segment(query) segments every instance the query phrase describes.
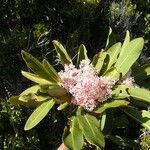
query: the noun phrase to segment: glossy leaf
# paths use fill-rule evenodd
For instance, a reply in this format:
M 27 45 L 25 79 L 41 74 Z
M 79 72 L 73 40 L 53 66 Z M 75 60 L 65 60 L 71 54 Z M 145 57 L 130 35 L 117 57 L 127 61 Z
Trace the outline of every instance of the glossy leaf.
M 114 65 L 115 64 L 121 49 L 121 43 L 119 43 L 121 42 L 117 43 L 110 47 L 107 51 L 107 52 L 109 56 L 109 58 L 108 69 Z
M 63 138 L 64 143 L 69 149 L 74 150 L 81 150 L 83 146 L 83 135 L 82 131 L 79 127 L 78 121 L 76 117 L 72 117 L 72 121 L 70 131 L 71 132 L 68 136 Z
M 120 79 L 121 77 L 121 73 L 117 71 L 118 70 L 114 67 L 111 68 L 104 73 L 103 75 L 109 77 L 110 77 L 116 80 L 116 81 Z
M 126 49 L 129 45 L 130 41 L 130 35 L 128 30 L 127 29 L 126 34 L 121 50 L 120 55 L 119 56 L 121 60 L 121 56 L 123 59 L 124 55 L 125 53 L 126 55 Z
M 130 103 L 126 101 L 122 99 L 123 100 L 114 100 L 108 101 L 103 104 L 97 108 L 95 112 L 97 113 L 101 113 L 105 111 L 106 109 L 119 107 L 126 106 Z
M 86 47 L 82 44 L 81 44 L 78 49 L 78 54 L 77 61 L 78 65 L 80 62 L 81 61 L 85 59 L 88 59 L 87 52 L 87 51 Z
M 104 137 L 100 130 L 101 129 L 97 126 L 99 126 L 99 121 L 93 116 L 91 116 L 87 114 L 82 116 L 80 115 L 81 116 L 77 116 L 79 124 L 80 124 L 81 128 L 86 139 L 89 143 L 96 146 L 97 147 L 104 148 L 105 144 Z
M 136 87 L 129 87 L 128 90 L 129 95 L 135 99 L 137 99 L 137 100 L 145 102 L 150 103 L 150 91 L 148 90 Z
M 150 112 L 143 110 L 144 111 L 140 111 L 130 107 L 126 107 L 128 108 L 122 108 L 123 111 L 138 122 L 144 127 L 148 130 L 150 130 Z
M 30 54 L 24 51 L 22 51 L 22 56 L 24 60 L 25 61 L 27 66 L 35 73 L 40 77 L 49 81 L 55 83 L 55 81 L 47 71 L 37 59 Z
M 124 76 L 129 70 L 136 60 L 137 60 L 141 53 L 144 43 L 144 42 L 143 38 L 137 38 L 135 39 L 130 42 L 129 43 L 123 50 L 123 53 L 122 50 L 116 63 L 115 66 L 117 70 L 117 71 L 122 73 L 122 76 Z
M 36 86 L 33 86 L 27 89 L 20 94 L 21 95 L 27 95 L 31 93 L 37 93 L 38 91 L 39 89 L 40 91 L 40 86 L 38 85 L 34 85 Z
M 72 61 L 68 54 L 66 50 L 62 45 L 62 44 L 55 40 L 52 41 L 52 42 L 56 50 L 58 56 L 60 60 L 62 65 L 68 64 L 72 63 Z
M 56 84 L 54 83 L 53 83 L 40 77 L 39 76 L 29 72 L 23 71 L 21 71 L 22 75 L 28 79 L 32 81 L 41 85 L 47 85 Z
M 55 69 L 51 66 L 47 60 L 43 60 L 43 65 L 44 67 L 52 78 L 58 83 L 60 82 L 60 78 L 58 74 Z
M 98 72 L 100 72 L 104 64 L 104 61 L 106 57 L 107 53 L 102 50 L 102 51 L 95 55 L 93 59 L 92 64 L 97 71 Z
M 29 130 L 36 126 L 47 114 L 53 106 L 55 104 L 55 100 L 53 99 L 50 100 L 43 103 L 38 107 L 34 110 L 34 111 L 30 116 L 27 121 L 25 125 L 24 130 Z

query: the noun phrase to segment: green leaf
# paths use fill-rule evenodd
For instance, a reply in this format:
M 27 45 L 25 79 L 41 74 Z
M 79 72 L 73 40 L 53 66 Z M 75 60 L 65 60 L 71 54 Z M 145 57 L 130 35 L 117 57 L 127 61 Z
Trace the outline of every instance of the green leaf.
M 128 30 L 126 31 L 126 35 L 122 46 L 120 56 L 118 56 L 123 58 L 125 53 L 126 53 L 126 49 L 129 45 L 130 41 L 130 34 Z
M 98 127 L 99 121 L 93 116 L 91 116 L 87 114 L 82 116 L 81 115 L 77 116 L 79 124 L 80 124 L 81 128 L 86 139 L 89 143 L 96 146 L 97 147 L 104 148 L 105 144 L 104 137 L 102 133 L 101 133 L 99 128 Z
M 130 96 L 127 91 L 128 87 L 129 86 L 123 85 L 118 85 L 114 90 L 113 88 L 112 95 L 112 99 L 121 99 L 128 98 Z
M 66 108 L 69 104 L 70 103 L 66 102 L 65 103 L 58 105 L 60 106 L 56 109 L 58 110 L 62 110 Z
M 30 108 L 39 106 L 42 102 L 35 101 L 35 99 L 30 99 L 27 101 L 23 101 L 19 100 L 19 96 L 13 96 L 9 98 L 9 102 L 13 105 L 15 105 L 13 106 L 22 105 Z
M 58 74 L 54 68 L 50 65 L 48 61 L 44 59 L 43 61 L 43 65 L 44 67 L 52 78 L 58 83 L 60 82 L 60 78 Z
M 54 83 L 57 83 L 55 81 L 47 71 L 37 59 L 30 54 L 24 51 L 22 51 L 22 56 L 24 60 L 25 61 L 27 66 L 35 73 L 42 78 Z
M 21 70 L 22 75 L 28 79 L 32 81 L 41 85 L 47 85 L 56 84 L 58 83 L 53 83 L 40 77 L 39 76 L 28 72 L 22 71 Z
M 48 93 L 50 96 L 57 97 L 61 97 L 66 95 L 67 93 L 67 92 L 62 86 L 56 85 L 52 85 L 48 87 Z
M 85 60 L 83 59 L 88 59 L 87 52 L 87 51 L 86 47 L 82 44 L 81 44 L 78 49 L 78 53 L 77 62 L 78 65 L 77 66 L 79 65 L 80 61 Z
M 34 93 L 30 93 L 26 95 L 20 95 L 19 100 L 25 102 L 29 102 L 27 101 L 34 100 L 35 102 L 36 98 L 36 95 Z
M 145 102 L 150 103 L 150 91 L 148 90 L 136 87 L 129 87 L 128 90 L 129 95 L 135 99 L 137 99 L 137 100 Z
M 34 85 L 36 86 L 33 86 L 25 90 L 25 91 L 20 94 L 19 99 L 19 100 L 27 103 L 29 101 L 34 100 L 32 101 L 37 101 L 41 102 L 46 100 L 49 99 L 49 96 L 41 95 L 42 94 L 38 95 L 39 93 L 37 92 L 39 92 L 41 87 L 38 85 Z
M 33 86 L 27 89 L 20 94 L 21 95 L 27 95 L 31 93 L 37 93 L 38 91 L 39 89 L 40 91 L 40 86 L 38 85 L 34 85 L 36 86 Z
M 95 55 L 93 59 L 92 64 L 97 71 L 98 72 L 100 72 L 104 64 L 104 61 L 106 57 L 107 53 L 108 52 L 104 52 L 102 49 L 102 51 Z
M 58 56 L 60 60 L 62 65 L 68 64 L 72 63 L 72 61 L 68 54 L 66 50 L 62 45 L 62 44 L 55 40 L 52 41 L 52 42 L 56 50 Z
M 106 117 L 106 112 L 103 112 L 101 119 L 101 131 L 103 131 L 105 125 Z
M 115 66 L 117 70 L 117 71 L 122 73 L 122 76 L 124 76 L 129 70 L 134 63 L 138 58 L 142 50 L 144 43 L 144 42 L 143 38 L 137 38 L 133 40 L 126 46 L 125 46 L 123 50 L 121 50 L 119 57 L 115 65 Z
M 107 51 L 107 52 L 109 56 L 108 70 L 110 68 L 115 64 L 121 49 L 121 43 L 119 43 L 121 42 L 117 43 L 110 47 Z
M 95 112 L 97 113 L 101 113 L 105 111 L 106 109 L 119 107 L 126 106 L 130 103 L 124 100 L 110 100 L 112 101 L 108 101 L 103 104 L 97 108 Z
M 34 111 L 30 116 L 27 121 L 25 125 L 24 130 L 29 130 L 36 126 L 47 114 L 53 106 L 55 104 L 55 100 L 53 99 L 50 100 L 43 103 L 38 107 L 34 110 Z
M 41 102 L 45 101 L 51 98 L 49 97 L 51 96 L 38 95 L 36 95 L 36 101 Z
M 114 136 L 110 136 L 110 135 L 106 137 L 111 140 L 112 140 L 112 141 L 120 146 L 122 146 L 132 148 L 138 150 L 140 149 L 140 145 L 136 142 L 130 139 L 124 137 L 116 136 L 118 135 Z
M 112 78 L 116 80 L 119 80 L 121 77 L 121 73 L 117 71 L 118 70 L 114 67 L 111 68 L 104 73 L 103 76 L 111 77 Z
M 63 138 L 64 143 L 69 149 L 74 150 L 81 150 L 83 146 L 83 135 L 82 131 L 79 127 L 78 121 L 76 117 L 73 117 L 72 120 L 71 126 L 70 130 L 71 132 L 68 136 Z
M 128 115 L 134 119 L 138 122 L 144 127 L 148 130 L 150 130 L 150 112 L 143 110 L 144 111 L 139 111 L 130 107 L 126 107 L 128 108 L 122 108 L 123 111 Z

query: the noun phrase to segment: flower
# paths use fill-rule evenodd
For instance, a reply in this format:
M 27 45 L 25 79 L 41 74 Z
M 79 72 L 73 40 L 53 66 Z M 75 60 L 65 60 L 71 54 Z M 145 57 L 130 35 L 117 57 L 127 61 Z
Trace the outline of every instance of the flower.
M 66 65 L 65 64 L 64 71 L 59 72 L 60 77 L 62 81 L 64 87 L 72 96 L 72 100 L 70 101 L 74 104 L 82 107 L 89 111 L 93 111 L 94 108 L 100 103 L 108 99 L 109 98 L 111 98 L 112 92 L 112 87 L 115 83 L 116 82 L 112 79 L 108 77 L 99 77 L 94 67 L 91 65 L 89 60 L 83 60 L 80 62 L 79 69 L 75 68 L 76 67 L 72 64 Z

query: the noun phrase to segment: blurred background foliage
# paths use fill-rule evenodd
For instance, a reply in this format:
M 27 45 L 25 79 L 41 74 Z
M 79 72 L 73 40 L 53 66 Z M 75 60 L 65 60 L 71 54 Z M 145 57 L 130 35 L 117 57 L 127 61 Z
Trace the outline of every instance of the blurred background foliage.
M 1 0 L 0 5 L 0 81 L 0 149 L 11 150 L 21 149 L 22 150 L 56 149 L 61 142 L 61 137 L 63 129 L 66 124 L 66 118 L 65 113 L 55 111 L 55 109 L 35 128 L 30 131 L 26 132 L 23 129 L 24 123 L 32 110 L 19 106 L 14 108 L 7 101 L 8 97 L 18 94 L 32 84 L 22 77 L 20 73 L 21 70 L 27 70 L 20 54 L 21 50 L 26 50 L 40 59 L 46 58 L 57 68 L 58 61 L 53 47 L 51 41 L 55 39 L 63 43 L 70 53 L 73 58 L 76 54 L 76 48 L 82 43 L 84 43 L 88 50 L 88 54 L 91 58 L 94 53 L 98 51 L 105 46 L 110 25 L 113 30 L 113 41 L 122 41 L 125 35 L 126 30 L 130 31 L 132 37 L 142 36 L 145 40 L 145 45 L 143 53 L 141 57 L 140 63 L 145 63 L 149 62 L 150 50 L 149 52 L 150 40 L 150 0 L 73 0 L 42 0 Z M 149 145 L 147 138 L 148 136 L 143 136 L 140 139 L 140 134 L 147 132 L 138 130 L 131 138 L 137 139 L 141 140 L 141 144 L 143 147 Z M 114 149 L 117 149 L 115 144 Z

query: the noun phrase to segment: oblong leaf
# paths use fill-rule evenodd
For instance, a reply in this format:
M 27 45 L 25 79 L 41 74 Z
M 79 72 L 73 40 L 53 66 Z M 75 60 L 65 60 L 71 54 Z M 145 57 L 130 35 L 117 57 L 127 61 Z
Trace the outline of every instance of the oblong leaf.
M 100 106 L 100 107 L 97 108 L 95 112 L 97 113 L 101 113 L 105 111 L 106 109 L 119 107 L 126 106 L 130 103 L 129 102 L 125 100 L 121 99 L 123 100 L 114 100 L 108 101 Z
M 78 55 L 77 60 L 77 64 L 79 64 L 80 62 L 81 61 L 85 59 L 88 59 L 87 52 L 87 51 L 86 47 L 82 44 L 81 44 L 78 49 Z M 79 65 L 77 65 L 77 66 L 78 66 Z
M 131 67 L 138 58 L 141 53 L 144 43 L 144 42 L 143 38 L 137 38 L 133 40 L 127 45 L 122 53 L 120 53 L 119 57 L 115 65 L 116 68 L 118 72 L 121 72 L 123 76 L 128 72 Z
M 32 81 L 41 85 L 48 85 L 55 84 L 55 85 L 58 83 L 53 83 L 38 76 L 32 73 L 24 71 L 21 71 L 21 74 L 28 79 Z
M 92 64 L 97 71 L 99 73 L 101 70 L 103 66 L 105 58 L 106 58 L 107 53 L 102 50 L 102 51 L 95 55 L 93 59 Z
M 118 70 L 114 67 L 111 68 L 104 73 L 103 76 L 111 77 L 112 78 L 116 80 L 117 82 L 121 77 L 121 73 L 117 71 Z
M 128 90 L 129 95 L 135 99 L 137 99 L 137 100 L 145 102 L 150 103 L 150 91 L 148 90 L 136 87 L 129 87 Z
M 21 52 L 23 58 L 26 63 L 27 66 L 35 73 L 42 78 L 48 80 L 48 81 L 56 83 L 55 82 L 55 81 L 50 75 L 47 71 L 37 59 L 30 54 L 24 51 Z
M 130 34 L 128 30 L 127 29 L 125 37 L 121 50 L 121 52 L 119 57 L 123 57 L 122 58 L 124 57 L 124 54 L 126 54 L 126 49 L 129 45 L 130 39 Z
M 72 61 L 65 48 L 64 48 L 62 44 L 55 40 L 52 41 L 52 42 L 56 50 L 58 56 L 60 60 L 62 65 L 68 64 L 72 63 Z
M 50 65 L 48 61 L 44 59 L 43 61 L 43 65 L 44 67 L 52 78 L 57 82 L 60 82 L 60 78 L 58 74 L 54 68 Z
M 96 125 L 99 123 L 97 119 L 94 117 L 93 116 L 90 117 L 89 116 L 87 113 L 86 115 L 82 116 L 81 115 L 77 116 L 79 124 L 80 124 L 81 128 L 86 139 L 90 144 L 95 145 L 95 146 L 100 148 L 104 148 L 105 144 L 104 137 L 100 130 Z M 92 120 L 91 118 L 91 117 L 94 118 Z
M 115 64 L 121 49 L 121 43 L 119 43 L 121 42 L 117 43 L 110 47 L 107 51 L 107 52 L 109 56 L 108 70 L 110 67 L 113 67 L 111 66 Z
M 53 99 L 50 100 L 43 103 L 38 107 L 34 110 L 34 111 L 30 116 L 27 121 L 25 125 L 24 130 L 29 130 L 36 126 L 47 114 L 53 106 L 55 104 L 55 100 Z
M 148 130 L 150 130 L 150 112 L 143 110 L 144 111 L 139 111 L 133 108 L 129 107 L 125 108 L 122 108 L 123 111 L 138 122 L 144 127 Z
M 79 127 L 78 121 L 76 117 L 74 117 L 73 116 L 72 121 L 70 129 L 71 133 L 66 137 L 63 138 L 64 143 L 69 149 L 74 150 L 81 150 L 83 146 L 83 135 L 82 131 Z

